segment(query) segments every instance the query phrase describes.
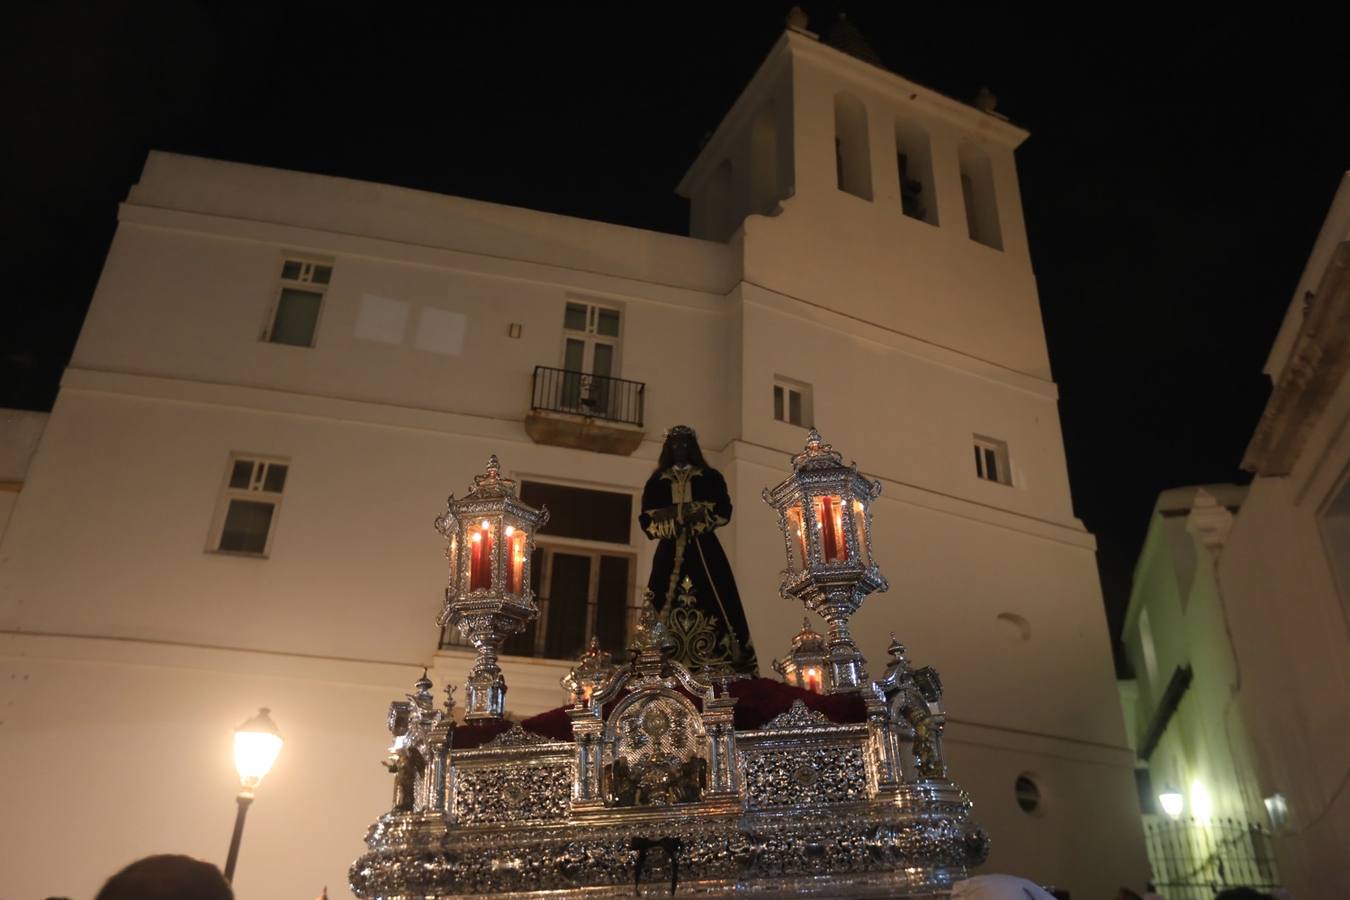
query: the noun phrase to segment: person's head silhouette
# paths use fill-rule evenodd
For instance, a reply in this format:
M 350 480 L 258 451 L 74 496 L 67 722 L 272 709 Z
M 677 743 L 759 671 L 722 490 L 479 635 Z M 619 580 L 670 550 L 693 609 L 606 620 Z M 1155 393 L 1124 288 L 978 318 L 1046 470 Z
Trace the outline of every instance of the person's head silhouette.
M 95 900 L 233 900 L 232 888 L 215 865 L 183 855 L 163 854 L 147 857 L 132 863 L 111 877 L 96 896 Z

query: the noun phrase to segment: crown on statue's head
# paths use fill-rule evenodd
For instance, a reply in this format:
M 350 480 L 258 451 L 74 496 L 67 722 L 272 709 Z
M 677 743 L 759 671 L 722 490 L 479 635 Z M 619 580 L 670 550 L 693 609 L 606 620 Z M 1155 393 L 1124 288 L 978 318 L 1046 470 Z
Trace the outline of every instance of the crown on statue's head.
M 692 438 L 697 439 L 696 432 L 689 426 L 681 424 L 674 426 L 666 431 L 663 436 L 663 440 L 667 441 L 674 437 L 685 436 Z

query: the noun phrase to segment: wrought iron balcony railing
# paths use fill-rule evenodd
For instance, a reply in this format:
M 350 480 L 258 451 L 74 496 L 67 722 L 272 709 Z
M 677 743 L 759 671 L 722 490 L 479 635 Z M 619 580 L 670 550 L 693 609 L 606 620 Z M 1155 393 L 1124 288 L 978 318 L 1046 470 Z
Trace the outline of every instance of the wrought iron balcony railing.
M 642 427 L 643 423 L 645 383 L 611 377 L 536 365 L 533 376 L 531 411 L 571 414 Z
M 1202 822 L 1188 819 L 1176 821 L 1163 820 L 1145 823 L 1147 849 L 1157 889 L 1170 900 L 1208 900 L 1225 887 L 1244 886 L 1268 892 L 1280 886 L 1270 832 L 1262 825 L 1229 819 L 1218 819 Z

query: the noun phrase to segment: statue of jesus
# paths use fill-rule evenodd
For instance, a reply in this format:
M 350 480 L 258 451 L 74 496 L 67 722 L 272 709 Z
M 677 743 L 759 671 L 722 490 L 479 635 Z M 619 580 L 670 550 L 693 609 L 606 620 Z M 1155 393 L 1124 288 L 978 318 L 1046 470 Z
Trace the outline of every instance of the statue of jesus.
M 657 467 L 644 487 L 639 523 L 649 538 L 659 540 L 648 584 L 651 601 L 664 620 L 676 646 L 674 657 L 692 670 L 727 669 L 747 675 L 757 675 L 756 656 L 731 568 L 714 530 L 728 523 L 733 510 L 724 477 L 704 460 L 693 428 L 680 424 L 667 432 Z

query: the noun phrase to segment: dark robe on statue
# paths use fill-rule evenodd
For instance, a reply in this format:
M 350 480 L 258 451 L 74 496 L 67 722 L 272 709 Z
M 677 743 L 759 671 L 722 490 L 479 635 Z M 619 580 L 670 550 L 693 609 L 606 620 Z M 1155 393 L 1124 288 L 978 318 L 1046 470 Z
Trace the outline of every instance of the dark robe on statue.
M 675 658 L 691 669 L 728 667 L 738 673 L 757 674 L 757 661 L 731 567 L 713 530 L 730 522 L 732 507 L 724 477 L 715 470 L 692 465 L 684 467 L 673 466 L 652 474 L 644 488 L 639 523 L 649 538 L 659 540 L 648 585 L 655 606 L 676 643 Z

